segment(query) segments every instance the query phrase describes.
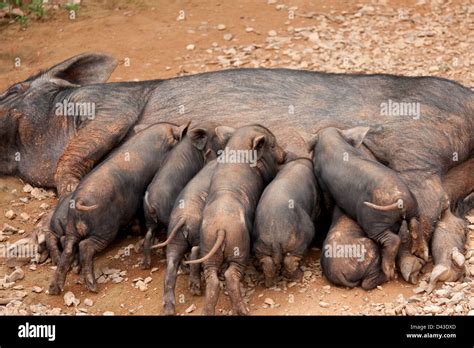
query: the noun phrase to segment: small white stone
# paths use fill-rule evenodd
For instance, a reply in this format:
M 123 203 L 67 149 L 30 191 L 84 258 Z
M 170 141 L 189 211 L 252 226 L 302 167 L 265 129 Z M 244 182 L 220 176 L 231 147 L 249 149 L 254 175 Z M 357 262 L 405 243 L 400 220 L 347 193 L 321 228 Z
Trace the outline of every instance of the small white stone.
M 195 309 L 196 311 L 196 306 L 197 305 L 193 304 L 192 305 L 188 307 L 185 311 L 186 313 L 190 313 L 194 311 Z

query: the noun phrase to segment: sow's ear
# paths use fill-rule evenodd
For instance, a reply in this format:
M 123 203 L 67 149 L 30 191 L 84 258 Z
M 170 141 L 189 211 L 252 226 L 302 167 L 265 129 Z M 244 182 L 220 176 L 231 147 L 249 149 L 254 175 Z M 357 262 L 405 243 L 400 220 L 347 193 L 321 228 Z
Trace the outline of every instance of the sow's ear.
M 44 72 L 41 76 L 47 80 L 54 82 L 59 85 L 69 86 L 74 85 L 86 85 L 106 82 L 117 66 L 117 61 L 111 56 L 106 54 L 90 53 L 85 53 L 73 57 L 63 62 L 56 65 Z
M 344 130 L 341 131 L 342 136 L 353 146 L 359 148 L 362 143 L 365 137 L 370 129 L 369 127 L 355 127 L 350 129 Z
M 199 150 L 203 150 L 205 147 L 208 140 L 208 132 L 206 129 L 202 128 L 196 128 L 189 130 L 188 135 L 188 136 L 191 140 L 192 144 Z
M 215 128 L 215 132 L 222 146 L 224 146 L 228 141 L 235 131 L 235 129 L 231 127 L 225 126 L 219 126 Z

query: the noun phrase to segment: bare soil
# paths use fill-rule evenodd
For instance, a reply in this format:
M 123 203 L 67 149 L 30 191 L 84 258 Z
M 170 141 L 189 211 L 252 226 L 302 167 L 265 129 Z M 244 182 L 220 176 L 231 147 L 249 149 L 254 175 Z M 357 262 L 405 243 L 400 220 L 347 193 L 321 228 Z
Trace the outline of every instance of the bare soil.
M 146 1 L 104 0 L 100 1 L 83 1 L 75 20 L 70 20 L 66 10 L 51 10 L 49 18 L 43 21 L 31 21 L 28 27 L 23 28 L 18 24 L 4 24 L 0 26 L 2 41 L 0 55 L 0 90 L 62 60 L 85 51 L 107 52 L 118 58 L 121 62 L 109 81 L 161 79 L 187 74 L 236 67 L 287 67 L 340 72 L 380 72 L 413 75 L 435 75 L 454 79 L 467 85 L 474 85 L 474 50 L 472 32 L 474 6 L 467 1 L 393 1 L 389 0 L 356 2 L 347 0 L 321 1 L 246 1 L 174 1 L 168 0 Z M 0 298 L 9 296 L 16 291 L 26 291 L 25 305 L 43 304 L 49 308 L 60 307 L 63 313 L 74 314 L 86 307 L 88 314 L 101 314 L 109 310 L 118 315 L 133 314 L 137 315 L 160 314 L 165 261 L 162 254 L 153 256 L 154 272 L 141 270 L 137 265 L 141 256 L 131 249 L 130 256 L 119 255 L 127 246 L 136 244 L 140 237 L 130 236 L 118 240 L 96 259 L 96 269 L 111 268 L 126 271 L 123 282 L 100 284 L 98 294 L 88 293 L 75 274 L 68 275 L 65 291 L 72 291 L 82 302 L 76 307 L 65 307 L 62 296 L 54 297 L 45 293 L 53 271 L 49 264 L 38 265 L 35 271 L 24 265 L 25 278 L 17 282 L 18 290 L 0 290 Z M 297 283 L 282 281 L 273 289 L 263 288 L 261 274 L 250 268 L 244 283 L 252 315 L 311 315 L 392 314 L 398 297 L 413 295 L 414 286 L 398 279 L 374 290 L 348 289 L 331 286 L 321 274 L 318 250 L 312 249 L 305 261 L 305 279 Z M 24 183 L 14 178 L 0 178 L 0 228 L 5 222 L 30 233 L 37 217 L 45 212 L 40 206 L 44 201 L 52 207 L 57 203 L 54 198 L 38 201 L 22 191 Z M 192 296 L 187 289 L 187 276 L 180 275 L 176 291 L 178 313 L 183 314 L 193 303 L 197 308 L 189 314 L 200 314 L 204 298 Z M 133 287 L 133 279 L 152 277 L 146 292 Z M 217 308 L 225 315 L 231 306 L 227 296 L 221 296 Z M 13 221 L 6 218 L 4 213 L 12 208 L 18 216 Z M 13 271 L 0 264 L 0 277 Z M 21 222 L 19 216 L 23 211 L 31 216 L 27 222 Z M 320 34 L 318 39 L 300 33 L 306 31 Z M 44 289 L 38 294 L 30 291 L 34 285 Z M 92 308 L 84 305 L 86 297 L 94 301 Z M 186 20 L 177 20 L 180 10 L 184 10 Z M 23 236 L 14 234 L 7 242 L 13 242 Z M 21 58 L 21 67 L 14 67 L 16 57 Z M 224 39 L 226 32 L 233 35 L 231 42 Z M 225 30 L 217 30 L 217 24 L 225 24 Z M 28 202 L 19 204 L 22 197 L 29 198 Z

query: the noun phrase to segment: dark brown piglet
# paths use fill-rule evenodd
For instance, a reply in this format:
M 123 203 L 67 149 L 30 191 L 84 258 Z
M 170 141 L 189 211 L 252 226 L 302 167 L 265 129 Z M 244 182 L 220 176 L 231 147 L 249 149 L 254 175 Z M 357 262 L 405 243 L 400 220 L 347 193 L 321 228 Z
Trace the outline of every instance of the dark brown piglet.
M 171 149 L 176 145 L 180 130 L 178 126 L 168 123 L 158 123 L 140 131 L 118 148 L 82 180 L 71 198 L 75 209 L 69 209 L 66 226 L 64 250 L 62 254 L 56 271 L 49 287 L 49 293 L 54 295 L 59 293 L 63 290 L 67 273 L 72 263 L 75 251 L 78 246 L 82 273 L 87 287 L 90 291 L 97 292 L 97 287 L 93 269 L 93 259 L 94 255 L 107 247 L 115 238 L 120 227 L 127 225 L 140 207 L 143 195 L 147 186 Z
M 211 181 L 208 198 L 203 213 L 203 219 L 201 227 L 200 254 L 204 256 L 200 259 L 186 262 L 192 264 L 204 262 L 204 273 L 206 284 L 204 315 L 214 315 L 220 289 L 218 273 L 224 263 L 228 266 L 224 273 L 226 287 L 232 303 L 232 311 L 234 315 L 244 315 L 249 313 L 242 300 L 240 290 L 240 281 L 242 277 L 250 255 L 251 230 L 253 226 L 254 212 L 263 189 L 274 177 L 278 170 L 278 165 L 284 162 L 285 154 L 272 133 L 264 127 L 259 125 L 249 125 L 235 130 L 224 151 L 219 153 L 217 166 Z
M 318 188 L 311 159 L 299 158 L 285 164 L 271 183 L 266 187 L 258 204 L 255 216 L 253 235 L 253 251 L 263 269 L 265 277 L 265 284 L 268 288 L 274 285 L 282 265 L 283 265 L 283 275 L 291 279 L 297 279 L 301 277 L 300 263 L 315 235 L 314 221 L 318 217 L 320 209 Z
M 217 131 L 220 126 L 212 122 L 203 122 L 190 128 L 188 127 L 184 128 L 180 135 L 180 142 L 171 152 L 160 169 L 156 174 L 147 189 L 144 198 L 144 208 L 147 230 L 143 246 L 144 257 L 142 263 L 142 268 L 147 269 L 151 267 L 151 248 L 155 234 L 161 228 L 166 228 L 169 222 L 171 212 L 175 203 L 176 199 L 181 191 L 186 185 L 204 166 L 209 161 L 216 157 L 216 152 L 224 146 L 227 139 L 218 136 L 226 133 Z M 225 130 L 226 127 L 221 127 Z
M 206 165 L 185 187 L 179 195 L 172 210 L 168 227 L 168 237 L 165 241 L 152 247 L 155 248 L 166 246 L 166 259 L 167 265 L 164 283 L 163 306 L 164 314 L 169 315 L 175 314 L 175 300 L 174 291 L 176 283 L 178 268 L 186 252 L 191 250 L 191 259 L 197 259 L 199 255 L 200 229 L 202 218 L 202 213 L 207 197 L 212 176 L 217 164 L 215 159 Z M 195 264 L 190 266 L 189 286 L 190 290 L 193 295 L 201 295 L 200 264 Z
M 353 220 L 336 207 L 333 216 L 333 222 L 328 234 L 324 242 L 321 255 L 321 265 L 323 273 L 330 282 L 336 285 L 352 288 L 359 286 L 366 290 L 372 289 L 386 281 L 387 279 L 381 268 L 381 261 L 380 252 L 376 243 L 368 238 L 360 226 Z
M 396 172 L 370 158 L 359 147 L 370 128 L 364 127 L 358 127 L 342 131 L 332 127 L 321 129 L 313 141 L 314 152 L 313 156 L 315 173 L 320 183 L 322 189 L 330 194 L 341 209 L 352 218 L 356 220 L 369 237 L 382 246 L 382 268 L 386 276 L 390 279 L 395 276 L 395 261 L 400 244 L 400 239 L 397 233 L 403 220 L 407 220 L 413 243 L 412 253 L 426 260 L 428 259 L 428 249 L 427 244 L 422 235 L 418 219 L 418 206 L 415 198 L 409 189 Z

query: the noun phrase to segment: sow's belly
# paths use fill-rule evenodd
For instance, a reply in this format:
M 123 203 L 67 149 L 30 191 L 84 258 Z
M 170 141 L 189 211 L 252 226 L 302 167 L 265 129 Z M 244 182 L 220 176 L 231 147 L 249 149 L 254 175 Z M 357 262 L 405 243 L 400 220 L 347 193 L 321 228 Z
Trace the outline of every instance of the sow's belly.
M 290 150 L 301 149 L 305 146 L 301 134 L 315 132 L 320 128 L 331 126 L 346 128 L 354 126 L 371 126 L 365 143 L 378 158 L 397 170 L 441 168 L 445 165 L 456 147 L 460 158 L 467 158 L 469 151 L 469 139 L 459 139 L 458 127 L 465 127 L 469 117 L 459 100 L 472 100 L 472 92 L 455 82 L 436 78 L 415 78 L 384 75 L 341 75 L 282 69 L 235 69 L 225 71 L 201 74 L 160 81 L 152 94 L 144 111 L 141 123 L 151 123 L 157 120 L 180 123 L 190 120 L 197 123 L 201 120 L 211 120 L 226 125 L 237 127 L 247 124 L 258 123 L 268 127 L 278 138 L 279 142 Z M 406 114 L 397 113 L 394 106 L 403 107 Z M 446 122 L 446 117 L 450 117 L 453 122 Z

